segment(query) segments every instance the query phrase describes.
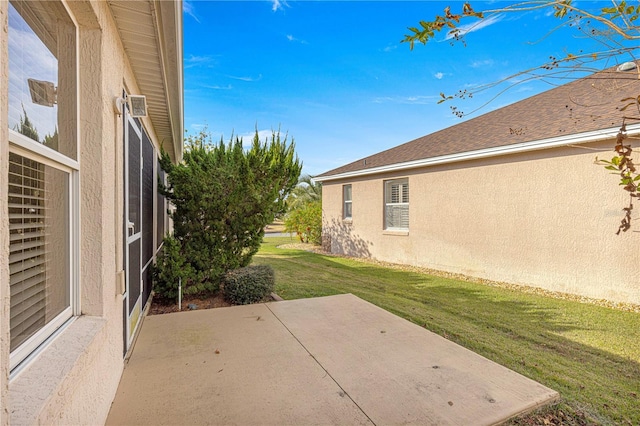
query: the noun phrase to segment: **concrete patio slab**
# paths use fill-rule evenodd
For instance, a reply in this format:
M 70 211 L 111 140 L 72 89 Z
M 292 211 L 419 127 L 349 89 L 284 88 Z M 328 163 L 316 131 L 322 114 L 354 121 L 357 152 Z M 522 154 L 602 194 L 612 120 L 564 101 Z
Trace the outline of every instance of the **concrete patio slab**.
M 146 318 L 132 355 L 125 369 L 106 424 L 174 424 L 295 425 L 328 424 L 425 424 L 486 425 L 499 423 L 515 415 L 552 401 L 559 396 L 556 392 L 352 295 L 325 297 L 152 316 Z

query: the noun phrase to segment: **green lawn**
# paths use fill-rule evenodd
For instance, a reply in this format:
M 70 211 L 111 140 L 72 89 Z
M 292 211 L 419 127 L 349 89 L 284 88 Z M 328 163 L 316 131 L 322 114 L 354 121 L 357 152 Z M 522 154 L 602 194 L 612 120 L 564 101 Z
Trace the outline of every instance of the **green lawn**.
M 276 293 L 285 299 L 292 299 L 350 293 L 381 307 L 560 392 L 564 402 L 553 410 L 573 413 L 573 418 L 586 419 L 598 424 L 640 424 L 640 314 L 473 283 L 383 267 L 355 260 L 321 255 L 299 250 L 277 249 L 276 245 L 291 242 L 290 238 L 267 238 L 254 260 L 254 264 L 269 264 L 276 270 Z

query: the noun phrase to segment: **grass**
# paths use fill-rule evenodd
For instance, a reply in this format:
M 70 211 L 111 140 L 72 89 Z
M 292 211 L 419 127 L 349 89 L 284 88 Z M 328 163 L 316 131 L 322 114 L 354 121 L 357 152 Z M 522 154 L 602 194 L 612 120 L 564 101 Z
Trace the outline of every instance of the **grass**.
M 353 259 L 327 256 L 299 250 L 279 249 L 277 245 L 291 242 L 290 238 L 268 238 L 254 258 L 254 264 L 270 264 L 276 272 L 276 293 L 285 299 L 292 299 L 351 293 L 545 385 L 561 393 L 562 402 L 550 411 L 542 411 L 542 418 L 569 416 L 561 424 L 640 424 L 640 314 L 484 285 L 384 267 Z

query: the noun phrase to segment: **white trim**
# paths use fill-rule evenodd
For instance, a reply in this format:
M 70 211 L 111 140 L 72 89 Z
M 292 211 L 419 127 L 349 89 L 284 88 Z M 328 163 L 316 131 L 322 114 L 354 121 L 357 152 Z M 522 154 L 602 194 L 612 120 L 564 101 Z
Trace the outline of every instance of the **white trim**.
M 553 148 L 576 144 L 582 144 L 615 138 L 621 128 L 617 127 L 588 132 L 514 144 L 457 153 L 433 157 L 406 162 L 393 164 L 366 169 L 326 176 L 313 177 L 315 181 L 321 182 L 369 175 L 387 172 L 391 172 L 471 160 Z M 627 126 L 627 135 L 640 133 L 640 124 Z
M 81 195 L 80 190 L 81 186 L 80 181 L 81 176 L 79 171 L 75 170 L 70 175 L 69 181 L 70 198 L 69 203 L 70 237 L 70 275 L 72 288 L 71 297 L 72 316 L 78 316 L 82 314 L 81 303 L 81 284 L 80 277 L 81 269 L 80 265 L 81 261 L 80 249 L 81 233 L 80 203 Z
M 406 227 L 398 226 L 387 226 L 387 208 L 397 206 L 402 207 L 406 206 L 407 210 L 407 216 L 409 213 L 409 202 L 403 202 L 405 193 L 410 201 L 407 191 L 409 190 L 409 178 L 405 177 L 383 181 L 383 198 L 384 202 L 383 215 L 383 231 L 401 231 L 408 232 L 409 228 L 409 222 Z M 386 201 L 391 198 L 392 191 L 394 186 L 398 186 L 398 202 Z
M 68 199 L 67 209 L 69 214 L 67 221 L 69 226 L 68 235 L 69 246 L 67 256 L 69 271 L 69 305 L 54 318 L 47 323 L 10 353 L 10 369 L 13 375 L 13 370 L 28 364 L 29 360 L 34 358 L 31 354 L 40 351 L 62 325 L 75 316 L 81 314 L 79 279 L 80 268 L 79 263 L 80 230 L 79 209 L 80 198 L 79 185 L 79 170 L 68 165 L 69 164 L 77 166 L 77 162 L 71 160 L 59 153 L 17 132 L 10 130 L 9 139 L 9 152 L 13 153 L 38 162 L 66 174 L 66 188 Z
M 79 163 L 72 159 L 28 137 L 21 134 L 13 129 L 9 129 L 9 140 L 12 145 L 18 148 L 14 152 L 27 152 L 31 153 L 30 155 L 36 154 L 43 161 L 37 160 L 44 164 L 71 173 L 72 170 L 79 170 Z
M 10 377 L 12 381 L 17 375 L 21 371 L 29 364 L 31 360 L 36 358 L 39 353 L 47 347 L 48 343 L 52 340 L 78 317 L 73 315 L 72 308 L 68 307 L 60 313 L 52 320 L 44 326 L 22 343 L 10 353 Z M 48 334 L 44 340 L 43 336 Z
M 55 317 L 44 325 L 31 336 L 15 348 L 10 354 L 10 368 L 12 372 L 16 367 L 26 365 L 28 360 L 33 358 L 30 354 L 45 344 L 55 332 L 59 328 L 67 321 L 80 313 L 79 276 L 79 248 L 80 244 L 79 231 L 79 171 L 67 167 L 22 146 L 14 144 L 14 136 L 23 136 L 16 132 L 11 132 L 10 137 L 9 152 L 40 163 L 66 174 L 66 188 L 68 199 L 67 207 L 69 214 L 67 221 L 69 226 L 68 235 L 69 246 L 67 256 L 69 271 L 69 294 L 68 305 Z M 35 141 L 25 137 L 27 143 L 36 148 L 43 146 Z M 58 153 L 45 147 L 45 154 Z

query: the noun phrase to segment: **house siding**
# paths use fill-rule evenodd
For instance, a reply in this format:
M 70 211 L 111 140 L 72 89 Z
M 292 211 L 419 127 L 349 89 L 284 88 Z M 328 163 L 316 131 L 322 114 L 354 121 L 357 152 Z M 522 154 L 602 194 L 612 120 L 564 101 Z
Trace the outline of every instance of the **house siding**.
M 323 181 L 323 227 L 325 242 L 333 252 L 440 270 L 493 280 L 532 286 L 599 299 L 640 304 L 640 254 L 637 249 L 637 234 L 631 232 L 615 235 L 629 197 L 618 187 L 618 178 L 593 163 L 596 155 L 606 157 L 612 154 L 613 140 L 576 147 L 565 147 L 456 163 L 394 173 L 389 173 L 345 180 Z M 383 228 L 383 184 L 384 180 L 408 177 L 410 190 L 409 233 L 386 232 Z M 342 220 L 342 184 L 352 184 L 353 215 L 351 221 Z
M 0 207 L 2 211 L 0 225 L 0 425 L 15 424 L 103 424 L 106 419 L 123 370 L 123 307 L 122 284 L 124 267 L 123 252 L 124 171 L 123 119 L 114 112 L 114 99 L 126 90 L 130 93 L 141 93 L 107 1 L 68 1 L 67 6 L 78 23 L 79 39 L 79 153 L 80 157 L 79 222 L 80 235 L 78 251 L 81 314 L 16 375 L 9 380 L 9 310 L 10 304 L 8 262 L 9 249 L 7 212 L 8 164 L 8 122 L 7 115 L 8 93 L 7 2 L 0 2 L 0 73 L 2 80 L 0 87 Z M 141 118 L 144 127 L 155 148 L 159 151 L 160 143 L 150 118 Z

